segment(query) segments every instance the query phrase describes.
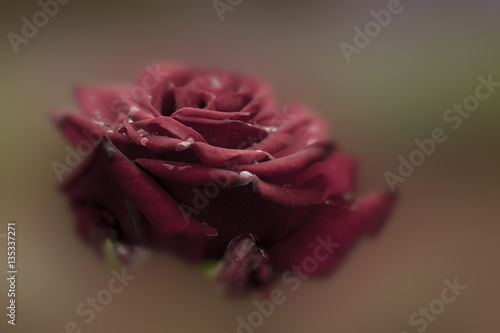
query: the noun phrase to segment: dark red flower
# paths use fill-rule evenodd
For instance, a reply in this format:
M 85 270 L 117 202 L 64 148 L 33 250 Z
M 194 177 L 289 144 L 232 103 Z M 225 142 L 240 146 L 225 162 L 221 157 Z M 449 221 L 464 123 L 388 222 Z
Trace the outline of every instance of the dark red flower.
M 263 286 L 272 279 L 271 266 L 275 272 L 286 270 L 312 256 L 312 245 L 320 236 L 341 246 L 335 252 L 324 255 L 312 275 L 328 272 L 364 231 L 375 231 L 391 211 L 395 198 L 391 193 L 380 193 L 360 199 L 353 199 L 356 161 L 331 144 L 326 123 L 302 105 L 296 105 L 277 110 L 269 88 L 259 81 L 249 77 L 217 70 L 194 69 L 173 64 L 164 64 L 147 68 L 139 77 L 138 85 L 133 87 L 77 88 L 76 96 L 84 114 L 54 113 L 54 118 L 68 139 L 77 144 L 90 140 L 95 144 L 91 153 L 61 186 L 69 196 L 78 218 L 78 231 L 87 242 L 100 248 L 105 239 L 109 239 L 132 247 L 141 246 L 172 251 L 192 260 L 221 259 L 220 281 L 225 281 L 228 291 L 243 290 L 253 285 Z

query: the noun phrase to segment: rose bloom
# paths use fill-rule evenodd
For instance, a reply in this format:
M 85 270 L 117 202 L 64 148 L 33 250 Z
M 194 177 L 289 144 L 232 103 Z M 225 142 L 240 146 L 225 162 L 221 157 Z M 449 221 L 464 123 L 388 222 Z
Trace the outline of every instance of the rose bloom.
M 358 198 L 353 195 L 356 161 L 332 144 L 325 121 L 300 104 L 277 109 L 269 88 L 254 78 L 231 72 L 193 68 L 167 63 L 146 68 L 139 77 L 136 87 L 80 87 L 76 89 L 76 98 L 83 114 L 54 112 L 53 119 L 73 144 L 93 142 L 91 152 L 72 174 L 65 178 L 61 188 L 69 197 L 77 218 L 77 229 L 82 239 L 99 250 L 105 242 L 112 242 L 119 258 L 128 263 L 138 248 L 150 248 L 169 251 L 195 262 L 210 260 L 218 262 L 217 278 L 228 295 L 241 295 L 255 287 L 265 289 L 277 274 L 293 268 L 295 273 L 313 276 L 324 274 L 332 269 L 361 235 L 376 232 L 391 210 L 396 197 L 388 191 Z

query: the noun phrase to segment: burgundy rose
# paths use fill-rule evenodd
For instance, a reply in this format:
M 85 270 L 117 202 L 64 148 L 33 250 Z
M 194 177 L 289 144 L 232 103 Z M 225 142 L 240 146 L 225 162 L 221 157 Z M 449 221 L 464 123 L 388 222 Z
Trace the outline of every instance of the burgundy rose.
M 136 87 L 77 88 L 76 97 L 84 114 L 54 113 L 54 118 L 68 139 L 76 144 L 89 140 L 95 143 L 90 154 L 61 186 L 69 196 L 78 218 L 78 231 L 85 241 L 99 249 L 107 239 L 132 247 L 139 246 L 173 251 L 193 261 L 208 259 L 220 260 L 219 279 L 231 294 L 241 293 L 253 286 L 266 286 L 275 274 L 303 264 L 304 260 L 314 255 L 316 240 L 339 245 L 334 252 L 325 247 L 311 276 L 328 272 L 363 233 L 376 231 L 389 213 L 396 198 L 387 191 L 362 198 L 353 198 L 356 161 L 332 145 L 325 122 L 300 104 L 277 110 L 269 88 L 259 81 L 249 77 L 217 70 L 194 69 L 173 64 L 164 64 L 144 70 Z

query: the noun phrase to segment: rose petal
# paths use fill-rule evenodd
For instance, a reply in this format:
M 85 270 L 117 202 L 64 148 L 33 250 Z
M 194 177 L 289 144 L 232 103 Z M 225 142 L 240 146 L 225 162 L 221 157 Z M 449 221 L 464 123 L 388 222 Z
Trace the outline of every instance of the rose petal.
M 132 142 L 128 137 L 111 130 L 110 128 L 99 122 L 93 121 L 87 117 L 79 114 L 52 112 L 51 116 L 54 121 L 61 129 L 65 137 L 70 141 L 76 144 L 80 143 L 84 141 L 94 143 L 105 135 L 109 137 L 113 142 L 126 144 Z
M 130 88 L 122 86 L 85 87 L 84 86 L 80 86 L 75 89 L 75 98 L 85 114 L 92 119 L 99 120 L 103 120 L 107 122 L 113 122 L 120 112 L 120 96 L 128 92 Z
M 250 118 L 251 114 L 246 112 L 223 112 L 197 108 L 187 107 L 183 108 L 179 109 L 171 115 L 171 117 L 181 122 L 187 119 L 194 118 L 204 118 L 218 120 L 225 120 L 223 119 L 246 121 Z
M 150 133 L 177 138 L 185 141 L 202 142 L 206 142 L 206 140 L 197 132 L 193 129 L 169 117 L 162 117 L 164 116 L 150 120 L 146 120 L 134 122 L 135 127 L 144 129 Z
M 390 192 L 382 192 L 365 197 L 350 203 L 335 205 L 320 205 L 311 211 L 308 221 L 290 235 L 273 246 L 268 248 L 271 262 L 274 268 L 282 271 L 291 269 L 294 265 L 300 267 L 307 258 L 314 258 L 319 267 L 308 274 L 315 275 L 324 274 L 331 270 L 364 232 L 372 233 L 379 228 L 382 223 L 388 216 L 395 202 L 396 196 Z
M 327 144 L 320 146 L 313 146 L 307 147 L 300 151 L 292 155 L 255 164 L 243 165 L 237 165 L 232 169 L 238 172 L 246 170 L 261 177 L 276 177 L 296 174 L 304 170 L 314 164 L 326 158 L 331 149 Z
M 203 118 L 185 117 L 181 120 L 183 124 L 193 129 L 198 133 L 200 133 L 207 142 L 218 147 L 232 149 L 243 149 L 263 139 L 268 136 L 268 132 L 263 129 L 238 120 L 218 120 Z
M 124 191 L 137 206 L 157 231 L 165 235 L 172 236 L 180 234 L 195 235 L 200 234 L 215 235 L 216 231 L 212 228 L 191 219 L 186 222 L 178 207 L 178 205 L 154 180 L 141 170 L 135 166 L 136 165 L 117 150 L 109 139 L 105 137 L 103 141 L 103 149 L 108 167 L 115 181 L 122 187 Z

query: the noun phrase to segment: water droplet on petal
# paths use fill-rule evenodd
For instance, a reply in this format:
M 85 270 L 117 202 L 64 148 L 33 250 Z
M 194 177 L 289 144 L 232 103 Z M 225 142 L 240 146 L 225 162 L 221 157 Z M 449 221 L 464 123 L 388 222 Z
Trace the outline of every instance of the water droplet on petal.
M 137 107 L 135 106 L 131 106 L 133 107 L 130 107 L 129 111 L 129 115 L 131 116 L 140 111 L 141 110 Z
M 275 126 L 262 126 L 264 130 L 268 132 L 269 133 L 273 133 L 277 131 L 277 127 Z
M 311 139 L 307 141 L 307 145 L 309 145 L 313 144 L 317 142 L 317 139 Z
M 149 133 L 143 129 L 140 129 L 136 132 L 141 136 L 149 135 Z
M 166 167 L 170 170 L 171 170 L 175 168 L 175 166 L 168 164 L 164 164 L 162 165 Z
M 186 141 L 184 142 L 182 142 L 178 143 L 177 147 L 177 151 L 185 150 L 186 149 L 190 147 L 191 145 L 191 143 Z
M 189 143 L 194 143 L 195 141 L 194 137 L 193 137 L 190 135 L 189 135 L 185 138 L 185 142 L 186 141 Z
M 210 237 L 214 237 L 218 236 L 218 231 L 217 231 L 213 234 L 208 234 L 206 235 Z
M 106 127 L 109 127 L 109 125 L 101 121 L 93 120 L 92 122 L 95 124 Z
M 141 145 L 146 146 L 149 144 L 149 139 L 146 138 L 142 138 L 140 141 Z
M 246 170 L 240 172 L 240 176 L 244 178 L 251 178 L 253 176 L 252 173 L 251 173 L 248 171 L 244 171 Z

